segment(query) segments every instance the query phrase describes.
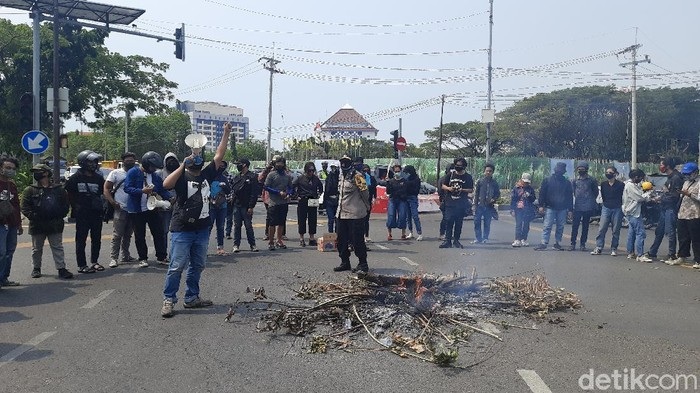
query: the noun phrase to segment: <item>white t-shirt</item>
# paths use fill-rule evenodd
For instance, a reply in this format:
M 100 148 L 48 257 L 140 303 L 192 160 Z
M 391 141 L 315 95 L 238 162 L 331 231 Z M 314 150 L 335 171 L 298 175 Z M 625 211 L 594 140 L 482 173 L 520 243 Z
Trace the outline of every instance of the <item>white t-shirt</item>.
M 127 203 L 129 196 L 125 193 L 124 188 L 124 181 L 126 177 L 126 172 L 123 168 L 113 170 L 109 173 L 106 180 L 113 184 L 113 191 L 119 184 L 119 187 L 114 195 L 115 201 L 124 209 L 126 209 Z

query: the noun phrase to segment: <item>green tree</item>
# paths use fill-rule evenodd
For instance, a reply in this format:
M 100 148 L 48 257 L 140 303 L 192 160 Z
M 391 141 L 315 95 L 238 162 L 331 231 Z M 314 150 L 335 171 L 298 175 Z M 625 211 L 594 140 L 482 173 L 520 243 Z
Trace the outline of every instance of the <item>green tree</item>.
M 265 141 L 249 138 L 242 142 L 237 144 L 237 150 L 238 156 L 234 158 L 246 158 L 252 161 L 257 161 L 262 160 L 263 162 L 266 158 L 266 145 Z
M 86 122 L 86 112 L 93 109 L 97 122 L 87 124 L 99 128 L 115 120 L 113 116 L 122 112 L 126 105 L 132 110 L 141 109 L 149 113 L 161 113 L 168 109 L 166 102 L 173 98 L 171 90 L 178 85 L 165 79 L 164 74 L 169 67 L 167 63 L 157 63 L 145 56 L 124 56 L 110 51 L 103 45 L 107 33 L 96 29 L 88 30 L 68 25 L 61 25 L 59 43 L 60 69 L 59 84 L 70 89 L 70 112 L 61 117 L 65 119 L 74 116 Z M 32 31 L 28 25 L 15 25 L 4 19 L 0 20 L 0 89 L 0 150 L 20 151 L 15 141 L 27 130 L 21 130 L 18 123 L 19 101 L 21 94 L 32 90 Z M 49 22 L 41 26 L 40 36 L 41 40 L 41 92 L 52 85 L 53 58 L 52 27 Z M 43 93 L 40 106 L 34 110 L 40 110 L 43 130 L 52 130 L 51 114 L 46 112 Z

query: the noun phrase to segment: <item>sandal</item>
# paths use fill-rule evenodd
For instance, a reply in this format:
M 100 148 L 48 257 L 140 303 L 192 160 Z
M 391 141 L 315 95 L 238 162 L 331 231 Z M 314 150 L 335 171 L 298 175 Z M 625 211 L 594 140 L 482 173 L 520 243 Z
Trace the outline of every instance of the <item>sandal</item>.
M 392 241 L 393 239 L 392 235 L 390 233 L 387 237 L 387 241 Z
M 84 266 L 77 269 L 78 273 L 94 273 L 97 271 L 92 267 Z
M 95 271 L 103 271 L 106 269 L 103 266 L 98 263 L 94 263 L 93 262 L 92 267 Z
M 302 247 L 306 247 L 306 244 L 304 240 L 302 240 L 304 239 L 300 240 L 300 246 Z
M 284 243 L 280 242 L 278 242 L 276 246 L 281 249 L 286 249 L 287 247 Z

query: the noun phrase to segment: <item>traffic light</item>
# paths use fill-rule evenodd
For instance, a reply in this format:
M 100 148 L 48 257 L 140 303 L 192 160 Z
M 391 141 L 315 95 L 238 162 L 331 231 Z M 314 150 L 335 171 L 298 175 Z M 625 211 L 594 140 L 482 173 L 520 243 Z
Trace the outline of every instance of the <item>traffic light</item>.
M 181 28 L 176 28 L 174 35 L 176 39 L 175 44 L 175 55 L 177 59 L 184 61 L 185 59 L 185 28 L 184 23 Z
M 399 135 L 399 131 L 397 130 L 393 130 L 395 131 L 391 131 L 390 133 L 392 136 L 391 140 L 393 144 L 394 156 L 395 159 L 398 159 L 398 152 L 397 143 Z
M 33 97 L 32 93 L 24 93 L 20 98 L 19 108 L 20 116 L 19 115 L 20 123 L 20 128 L 23 133 L 32 130 L 33 126 Z

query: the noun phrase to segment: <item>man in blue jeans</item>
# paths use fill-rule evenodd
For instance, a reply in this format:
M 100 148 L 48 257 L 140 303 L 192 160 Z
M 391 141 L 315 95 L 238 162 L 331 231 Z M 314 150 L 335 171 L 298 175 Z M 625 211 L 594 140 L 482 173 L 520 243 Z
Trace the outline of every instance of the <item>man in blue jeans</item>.
M 641 169 L 632 169 L 629 174 L 629 179 L 625 184 L 623 195 L 623 202 L 622 209 L 629 223 L 627 246 L 627 259 L 634 259 L 639 262 L 651 263 L 654 260 L 643 255 L 644 245 L 644 241 L 646 237 L 646 233 L 643 221 L 641 217 L 641 209 L 642 203 L 650 201 L 650 192 L 644 192 L 640 184 L 646 175 Z
M 199 281 L 205 266 L 210 233 L 211 219 L 209 212 L 209 204 L 210 186 L 223 166 L 222 162 L 232 127 L 227 121 L 224 126 L 224 132 L 212 161 L 205 168 L 203 157 L 193 154 L 183 160 L 183 164 L 166 178 L 163 184 L 166 189 L 174 189 L 177 195 L 177 201 L 174 207 L 171 225 L 171 259 L 165 279 L 163 295 L 164 299 L 161 311 L 163 317 L 172 317 L 183 270 L 187 269 L 184 308 L 198 308 L 211 306 L 214 302 L 200 297 Z
M 587 251 L 586 245 L 591 217 L 593 216 L 597 208 L 597 204 L 596 200 L 599 193 L 598 183 L 595 179 L 588 175 L 589 165 L 588 161 L 580 161 L 576 167 L 577 175 L 572 181 L 572 187 L 574 195 L 573 215 L 571 237 L 571 244 L 568 250 L 573 252 L 576 248 L 576 243 L 578 235 L 579 227 L 581 228 L 581 236 L 579 242 L 580 246 L 579 251 Z
M 617 252 L 623 215 L 622 210 L 622 197 L 624 189 L 624 183 L 616 178 L 618 172 L 614 165 L 606 167 L 605 175 L 606 179 L 600 183 L 600 191 L 603 205 L 602 207 L 598 233 L 596 237 L 596 246 L 590 255 L 600 255 L 603 249 L 608 228 L 612 222 L 611 256 L 617 256 Z
M 474 221 L 475 237 L 474 243 L 487 243 L 490 235 L 490 228 L 492 217 L 493 219 L 495 209 L 494 204 L 500 196 L 500 192 L 499 185 L 493 177 L 495 166 L 491 163 L 487 163 L 484 168 L 483 177 L 476 182 L 474 199 L 476 206 Z M 482 229 L 482 222 L 483 224 L 483 232 Z
M 551 176 L 543 181 L 539 195 L 539 209 L 541 213 L 545 213 L 543 230 L 541 243 L 533 249 L 537 251 L 542 251 L 547 249 L 550 239 L 552 227 L 556 222 L 555 243 L 553 249 L 562 251 L 561 242 L 568 212 L 573 208 L 573 196 L 572 183 L 565 178 L 566 168 L 566 163 L 562 162 L 558 162 L 555 167 L 554 172 Z
M 661 160 L 659 167 L 659 173 L 663 173 L 667 175 L 667 179 L 664 185 L 663 192 L 660 197 L 656 202 L 660 204 L 660 217 L 655 232 L 655 238 L 646 256 L 653 259 L 657 258 L 657 254 L 664 237 L 668 237 L 668 255 L 664 262 L 673 261 L 677 259 L 676 253 L 677 239 L 676 233 L 678 210 L 680 203 L 680 190 L 682 189 L 684 181 L 682 176 L 675 168 L 675 161 L 671 158 L 665 158 Z

